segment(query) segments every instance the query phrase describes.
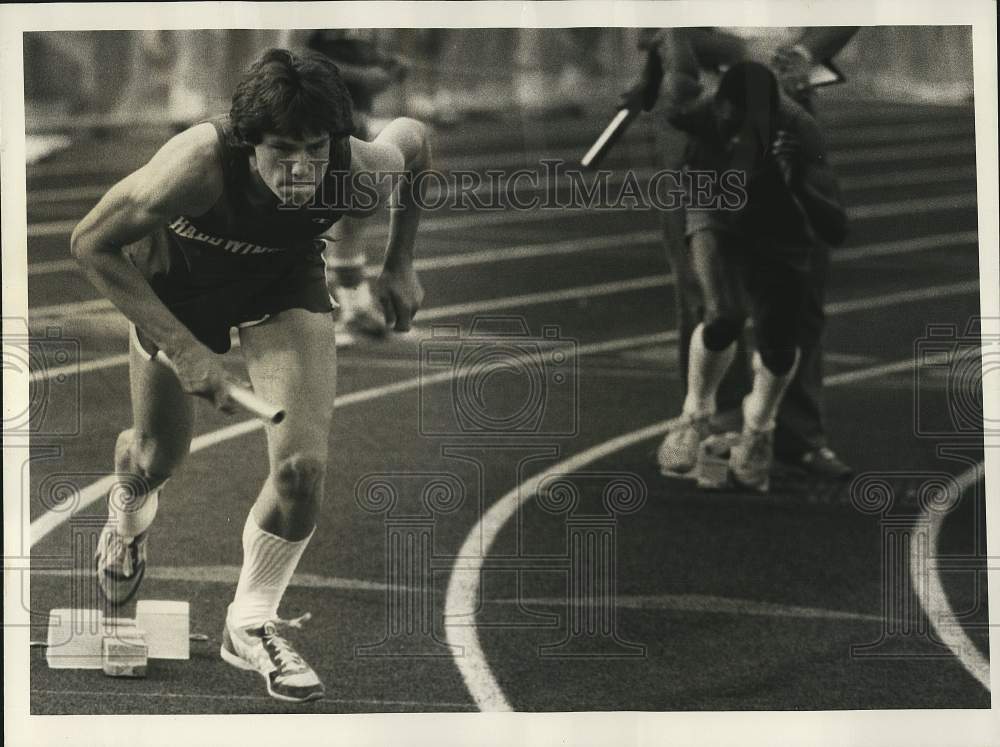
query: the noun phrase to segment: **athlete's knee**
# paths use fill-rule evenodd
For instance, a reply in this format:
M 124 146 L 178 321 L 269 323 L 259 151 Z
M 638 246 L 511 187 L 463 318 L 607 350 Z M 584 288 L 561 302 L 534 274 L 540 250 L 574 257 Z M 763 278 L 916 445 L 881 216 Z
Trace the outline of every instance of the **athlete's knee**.
M 726 349 L 738 338 L 744 327 L 744 320 L 735 315 L 721 316 L 710 314 L 704 323 L 702 337 L 705 348 L 711 351 L 721 351 Z
M 116 468 L 119 473 L 130 473 L 145 482 L 148 489 L 155 488 L 173 474 L 183 461 L 187 452 L 187 444 L 172 443 L 135 429 L 128 429 L 120 434 L 117 441 L 115 458 Z
M 783 345 L 779 346 L 769 345 L 764 345 L 759 348 L 760 359 L 766 369 L 772 374 L 779 377 L 788 374 L 795 365 L 797 357 L 797 348 L 793 345 Z
M 773 375 L 780 376 L 787 374 L 795 364 L 799 345 L 797 330 L 794 320 L 786 319 L 769 319 L 760 321 L 756 329 L 757 347 L 762 363 Z
M 299 452 L 287 457 L 279 462 L 275 470 L 273 478 L 275 489 L 281 498 L 294 501 L 318 501 L 321 496 L 321 487 L 325 471 L 325 462 L 317 456 Z

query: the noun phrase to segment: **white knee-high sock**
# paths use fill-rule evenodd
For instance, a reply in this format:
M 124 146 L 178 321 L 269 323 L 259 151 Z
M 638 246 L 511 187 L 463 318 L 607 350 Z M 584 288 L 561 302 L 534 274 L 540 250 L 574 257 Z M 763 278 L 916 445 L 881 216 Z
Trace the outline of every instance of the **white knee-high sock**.
M 234 599 L 229 610 L 229 622 L 237 627 L 255 627 L 275 618 L 282 597 L 293 575 L 297 565 L 313 534 L 300 541 L 289 541 L 265 531 L 258 526 L 251 510 L 245 523 L 242 540 L 244 555 L 243 564 Z
M 801 352 L 796 350 L 795 359 L 791 369 L 783 375 L 777 376 L 767 369 L 758 353 L 754 352 L 753 361 L 754 378 L 752 390 L 743 401 L 744 425 L 758 431 L 774 429 L 775 425 L 775 418 L 785 391 L 796 372 Z
M 699 415 L 714 414 L 716 407 L 716 394 L 723 378 L 734 358 L 736 351 L 736 342 L 732 343 L 722 351 L 712 351 L 705 347 L 703 337 L 704 324 L 699 324 L 692 333 L 689 354 L 689 364 L 687 380 L 687 392 L 682 413 L 690 415 Z
M 159 487 L 144 495 L 135 497 L 128 495 L 128 487 L 120 484 L 111 490 L 109 497 L 109 521 L 115 524 L 117 533 L 128 540 L 134 539 L 138 535 L 147 530 L 157 514 Z

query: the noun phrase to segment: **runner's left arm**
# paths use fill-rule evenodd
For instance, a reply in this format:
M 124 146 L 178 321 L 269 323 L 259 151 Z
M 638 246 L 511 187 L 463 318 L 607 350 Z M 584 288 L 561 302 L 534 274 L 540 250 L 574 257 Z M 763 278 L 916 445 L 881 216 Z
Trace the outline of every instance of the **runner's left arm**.
M 387 125 L 372 143 L 352 142 L 357 148 L 361 167 L 373 171 L 380 189 L 386 190 L 379 196 L 390 204 L 389 233 L 383 270 L 376 284 L 376 293 L 386 314 L 386 322 L 398 331 L 407 331 L 423 299 L 423 291 L 413 267 L 415 241 L 421 215 L 421 206 L 417 196 L 419 175 L 429 169 L 431 164 L 431 149 L 429 129 L 414 119 L 400 118 Z M 390 180 L 384 177 L 390 174 L 394 175 Z

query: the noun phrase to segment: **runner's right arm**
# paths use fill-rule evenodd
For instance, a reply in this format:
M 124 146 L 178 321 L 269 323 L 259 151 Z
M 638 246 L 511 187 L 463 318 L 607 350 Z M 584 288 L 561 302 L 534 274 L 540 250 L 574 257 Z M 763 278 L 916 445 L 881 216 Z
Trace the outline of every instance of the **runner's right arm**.
M 140 240 L 163 227 L 178 215 L 200 215 L 207 211 L 222 194 L 223 177 L 214 128 L 209 124 L 202 124 L 177 135 L 165 144 L 148 163 L 113 186 L 75 228 L 70 241 L 72 253 L 88 280 L 130 320 L 154 341 L 174 363 L 185 392 L 209 398 L 220 409 L 230 411 L 233 405 L 222 386 L 229 378 L 210 350 L 195 338 L 158 298 L 143 275 L 125 256 L 124 247 Z

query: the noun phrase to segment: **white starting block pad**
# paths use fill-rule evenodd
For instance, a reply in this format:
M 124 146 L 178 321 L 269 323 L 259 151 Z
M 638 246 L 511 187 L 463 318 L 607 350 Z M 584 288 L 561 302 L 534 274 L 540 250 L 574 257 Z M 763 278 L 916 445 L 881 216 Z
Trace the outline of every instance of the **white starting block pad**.
M 137 603 L 137 618 L 105 618 L 98 609 L 53 609 L 50 613 L 46 644 L 46 659 L 49 667 L 55 669 L 92 669 L 103 670 L 111 676 L 145 676 L 147 658 L 186 660 L 190 658 L 189 619 L 189 603 L 160 600 L 145 600 Z
M 739 442 L 740 432 L 728 432 L 710 436 L 701 442 L 696 466 L 694 470 L 694 476 L 699 488 L 711 490 L 721 490 L 731 486 L 729 478 L 729 461 L 731 449 Z
M 740 440 L 740 432 L 727 432 L 709 436 L 700 442 L 696 465 L 689 472 L 681 473 L 661 469 L 661 474 L 668 477 L 695 481 L 698 487 L 705 490 L 724 490 L 734 486 L 729 476 L 729 461 L 731 450 Z
M 155 659 L 188 660 L 190 655 L 189 603 L 184 601 L 150 600 L 142 600 L 137 603 L 136 612 L 136 624 L 146 632 L 146 638 L 149 649 L 149 657 Z

